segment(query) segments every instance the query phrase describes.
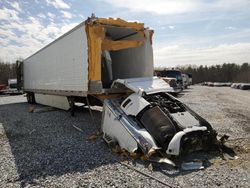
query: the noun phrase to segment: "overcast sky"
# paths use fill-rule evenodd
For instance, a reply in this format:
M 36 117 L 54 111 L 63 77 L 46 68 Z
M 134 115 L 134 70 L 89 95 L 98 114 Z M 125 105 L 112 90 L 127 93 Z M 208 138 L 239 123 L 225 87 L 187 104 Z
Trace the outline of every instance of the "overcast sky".
M 6 61 L 14 62 L 17 57 L 25 58 L 38 50 L 81 22 L 93 13 L 99 17 L 118 17 L 129 20 L 144 22 L 146 26 L 155 29 L 153 46 L 154 52 L 155 66 L 174 67 L 172 66 L 189 64 L 206 65 L 219 64 L 227 62 L 233 62 L 237 63 L 250 62 L 250 0 L 66 0 L 22 0 L 18 1 L 10 0 L 0 0 L 0 59 Z

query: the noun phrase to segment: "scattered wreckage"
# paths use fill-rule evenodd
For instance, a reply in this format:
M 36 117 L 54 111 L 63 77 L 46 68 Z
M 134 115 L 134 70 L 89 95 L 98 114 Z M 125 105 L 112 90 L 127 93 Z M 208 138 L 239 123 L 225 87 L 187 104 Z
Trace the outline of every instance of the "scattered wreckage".
M 152 40 L 153 31 L 144 27 L 144 23 L 130 22 L 121 19 L 105 18 L 98 18 L 94 15 L 23 61 L 19 63 L 20 71 L 18 83 L 23 83 L 23 88 L 29 103 L 38 103 L 66 110 L 70 110 L 73 116 L 75 102 L 81 102 L 89 106 L 103 104 L 102 132 L 104 140 L 111 145 L 118 144 L 121 148 L 130 152 L 142 152 L 151 159 L 158 155 L 157 161 L 175 165 L 169 158 L 196 150 L 213 148 L 218 145 L 216 133 L 209 123 L 181 102 L 169 94 L 175 90 L 168 83 L 154 75 Z M 180 71 L 175 71 L 174 76 L 181 89 L 182 79 Z
M 230 87 L 235 89 L 248 90 L 250 89 L 250 83 L 239 83 L 223 82 L 204 82 L 200 85 L 206 86 L 217 87 Z
M 219 87 L 229 87 L 233 84 L 230 82 L 203 82 L 202 85 L 204 86 Z
M 250 83 L 233 83 L 231 86 L 231 88 L 239 89 L 244 90 L 250 90 Z

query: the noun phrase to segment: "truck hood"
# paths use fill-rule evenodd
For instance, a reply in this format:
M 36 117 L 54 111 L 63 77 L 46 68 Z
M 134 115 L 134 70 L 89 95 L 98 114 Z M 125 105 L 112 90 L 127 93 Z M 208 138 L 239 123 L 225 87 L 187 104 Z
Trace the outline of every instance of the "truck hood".
M 118 85 L 121 84 L 126 87 L 135 92 L 135 93 L 139 93 L 140 95 L 144 92 L 147 94 L 151 94 L 161 92 L 174 92 L 174 89 L 167 83 L 163 80 L 157 77 L 145 77 L 141 78 L 137 78 L 123 79 L 118 79 L 113 82 L 112 87 L 112 88 L 119 87 Z

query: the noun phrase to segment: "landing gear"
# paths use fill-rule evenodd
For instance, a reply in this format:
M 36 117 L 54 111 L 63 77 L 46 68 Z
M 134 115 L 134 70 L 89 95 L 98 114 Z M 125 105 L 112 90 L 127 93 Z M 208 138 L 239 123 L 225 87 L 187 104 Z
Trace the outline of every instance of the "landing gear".
M 75 102 L 74 97 L 68 97 L 69 104 L 70 106 L 70 110 L 71 116 L 74 116 L 75 110 Z
M 27 100 L 28 103 L 31 104 L 35 104 L 36 103 L 35 98 L 35 97 L 34 93 L 30 92 L 26 94 Z

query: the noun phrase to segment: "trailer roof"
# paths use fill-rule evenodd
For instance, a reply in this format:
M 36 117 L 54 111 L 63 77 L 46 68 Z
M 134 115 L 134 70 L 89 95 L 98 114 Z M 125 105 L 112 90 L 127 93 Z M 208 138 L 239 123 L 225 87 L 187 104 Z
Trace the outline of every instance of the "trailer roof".
M 130 22 L 123 20 L 119 18 L 115 19 L 111 18 L 105 18 L 89 17 L 89 18 L 79 24 L 67 32 L 56 39 L 39 50 L 37 51 L 33 54 L 29 56 L 25 59 L 23 60 L 25 61 L 31 57 L 35 55 L 43 50 L 56 42 L 62 38 L 68 35 L 74 31 L 75 30 L 84 25 L 85 25 L 86 22 L 93 23 L 98 23 L 102 25 L 110 25 L 120 27 L 125 27 L 132 28 L 138 30 L 143 30 L 144 28 L 144 24 L 142 23 L 134 22 Z
M 25 59 L 23 60 L 25 61 L 31 57 L 35 55 L 46 48 L 53 44 L 62 38 L 68 35 L 73 32 L 73 31 L 77 29 L 85 24 L 85 21 L 82 22 L 67 32 L 56 39 L 45 46 L 39 50 L 37 51 L 33 54 L 29 56 Z

